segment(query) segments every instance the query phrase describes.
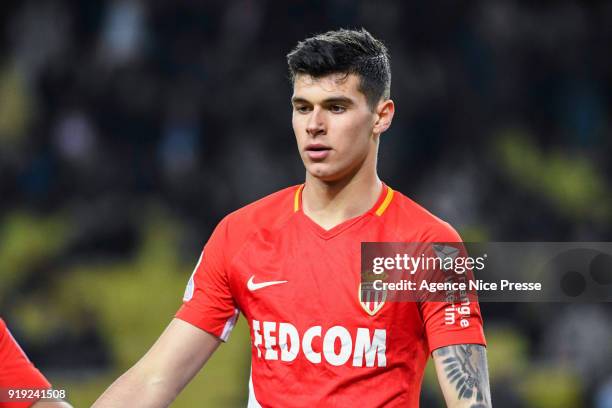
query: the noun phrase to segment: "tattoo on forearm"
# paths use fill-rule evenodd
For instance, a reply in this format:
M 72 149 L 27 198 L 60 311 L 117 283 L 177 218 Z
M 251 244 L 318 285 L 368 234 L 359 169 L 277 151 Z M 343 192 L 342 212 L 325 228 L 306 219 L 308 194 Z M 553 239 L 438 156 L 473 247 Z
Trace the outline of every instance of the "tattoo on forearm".
M 455 387 L 459 400 L 464 399 L 472 399 L 475 393 L 476 403 L 471 406 L 471 408 L 483 408 L 490 407 L 490 397 L 489 384 L 486 355 L 486 350 L 482 345 L 466 344 L 462 344 L 440 348 L 434 351 L 434 356 L 440 358 L 443 366 L 445 376 L 449 383 Z

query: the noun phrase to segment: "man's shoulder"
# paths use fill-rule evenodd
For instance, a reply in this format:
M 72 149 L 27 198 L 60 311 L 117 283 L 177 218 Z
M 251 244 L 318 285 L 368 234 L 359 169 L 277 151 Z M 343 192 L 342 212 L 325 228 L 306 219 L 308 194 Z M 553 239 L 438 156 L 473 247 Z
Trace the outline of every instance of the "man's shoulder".
M 397 225 L 398 231 L 402 236 L 405 231 L 419 231 L 420 239 L 424 242 L 456 242 L 461 241 L 460 236 L 450 224 L 432 213 L 424 207 L 407 196 L 395 190 L 394 204 L 392 212 L 394 221 Z
M 301 185 L 295 185 L 283 189 L 268 195 L 236 210 L 229 214 L 225 218 L 226 222 L 235 226 L 239 225 L 245 228 L 250 229 L 260 227 L 272 228 L 285 223 L 287 219 L 294 214 L 295 200 L 296 194 Z
M 300 186 L 298 185 L 286 188 L 271 194 L 234 211 L 227 215 L 220 221 L 208 242 L 206 246 L 213 246 L 231 256 L 242 247 L 249 237 L 262 232 L 269 236 L 282 228 L 294 213 L 294 198 Z

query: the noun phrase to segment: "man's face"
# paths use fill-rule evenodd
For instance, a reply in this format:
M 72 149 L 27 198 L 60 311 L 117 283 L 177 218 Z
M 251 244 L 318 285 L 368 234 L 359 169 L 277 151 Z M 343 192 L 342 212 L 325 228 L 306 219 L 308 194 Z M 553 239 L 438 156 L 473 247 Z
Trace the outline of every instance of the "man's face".
M 378 115 L 370 110 L 365 95 L 358 90 L 359 78 L 353 74 L 333 74 L 320 78 L 313 78 L 307 75 L 297 75 L 294 82 L 292 126 L 296 137 L 298 148 L 308 174 L 324 181 L 337 181 L 356 173 L 366 161 L 375 166 L 378 135 L 372 133 Z

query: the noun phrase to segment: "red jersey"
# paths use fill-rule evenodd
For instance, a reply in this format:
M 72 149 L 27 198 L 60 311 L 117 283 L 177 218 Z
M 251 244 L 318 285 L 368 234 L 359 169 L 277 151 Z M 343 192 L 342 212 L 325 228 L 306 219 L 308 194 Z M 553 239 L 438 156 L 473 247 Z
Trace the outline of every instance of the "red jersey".
M 0 319 L 0 389 L 30 389 L 35 388 L 46 389 L 51 388 L 51 385 L 46 379 L 34 366 L 29 360 L 23 351 L 12 336 L 2 319 Z M 36 401 L 9 402 L 4 402 L 0 399 L 0 408 L 23 408 L 32 406 Z
M 245 316 L 250 327 L 252 364 L 249 388 L 249 407 L 361 406 L 372 407 L 418 407 L 422 377 L 428 357 L 435 348 L 456 344 L 485 344 L 479 307 L 474 302 L 467 317 L 470 324 L 465 328 L 444 323 L 444 302 L 388 302 L 366 307 L 360 299 L 361 242 L 459 242 L 460 238 L 450 225 L 437 218 L 405 196 L 385 186 L 376 204 L 364 214 L 326 230 L 304 215 L 301 205 L 302 185 L 284 189 L 230 214 L 221 221 L 206 244 L 185 292 L 184 303 L 176 316 L 226 341 L 240 312 Z

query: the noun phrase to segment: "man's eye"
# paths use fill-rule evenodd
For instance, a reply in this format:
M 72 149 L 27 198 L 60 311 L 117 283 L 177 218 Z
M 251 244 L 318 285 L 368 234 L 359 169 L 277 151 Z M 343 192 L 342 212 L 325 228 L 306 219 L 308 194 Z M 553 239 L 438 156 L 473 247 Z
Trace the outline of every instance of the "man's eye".
M 340 105 L 333 105 L 330 107 L 330 111 L 333 113 L 342 113 L 346 111 L 346 109 L 344 106 Z
M 297 112 L 302 113 L 308 113 L 310 109 L 306 106 L 295 106 L 294 108 Z

